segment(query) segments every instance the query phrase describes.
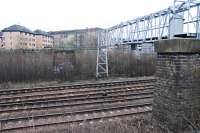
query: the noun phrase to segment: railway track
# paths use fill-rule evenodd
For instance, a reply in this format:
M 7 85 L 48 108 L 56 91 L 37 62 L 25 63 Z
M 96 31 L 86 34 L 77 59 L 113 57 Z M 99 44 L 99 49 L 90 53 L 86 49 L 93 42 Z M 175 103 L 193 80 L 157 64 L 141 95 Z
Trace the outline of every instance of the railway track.
M 54 126 L 60 124 L 64 124 L 76 122 L 90 121 L 110 118 L 130 115 L 134 115 L 150 113 L 151 111 L 151 102 L 145 102 L 147 103 L 142 102 L 144 103 L 137 103 L 126 105 L 117 106 L 98 109 L 94 109 L 78 111 L 67 112 L 63 113 L 59 113 L 44 115 L 39 115 L 32 117 L 22 117 L 6 119 L 2 119 L 0 120 L 1 124 L 1 132 L 8 132 L 12 131 L 16 132 L 17 130 L 21 130 L 33 128 L 50 126 Z
M 129 102 L 143 100 L 144 102 L 144 99 L 149 101 L 152 100 L 152 94 L 147 94 L 145 95 L 133 96 L 129 96 L 125 98 L 112 99 L 102 100 L 91 101 L 83 102 L 74 103 L 59 105 L 54 105 L 42 107 L 38 107 L 22 108 L 12 109 L 2 110 L 0 113 L 1 113 L 1 117 L 4 118 L 15 116 L 22 116 L 20 115 L 32 116 L 36 114 L 45 114 L 46 112 L 51 113 L 58 112 L 62 112 L 66 110 L 72 110 L 70 109 L 76 110 L 74 109 L 92 108 L 98 108 L 102 106 L 103 105 L 116 105 L 119 103 L 124 103 Z
M 89 106 L 100 106 L 104 104 L 108 104 L 119 103 L 125 102 L 124 103 L 136 100 L 145 99 L 152 99 L 153 95 L 153 89 L 148 87 L 149 88 L 138 89 L 134 90 L 130 90 L 133 92 L 120 93 L 117 93 L 113 95 L 103 96 L 99 95 L 101 96 L 86 97 L 88 98 L 82 97 L 78 97 L 69 99 L 69 98 L 58 100 L 51 101 L 53 100 L 47 101 L 32 102 L 22 103 L 6 104 L 0 105 L 1 110 L 0 111 L 0 116 L 5 118 L 5 117 L 9 116 L 22 115 L 32 115 L 39 112 L 40 113 L 45 113 L 46 111 L 50 112 L 54 112 L 60 110 L 60 111 L 65 110 L 69 108 L 81 108 Z
M 141 83 L 145 83 L 154 82 L 155 80 L 156 79 L 151 77 L 149 78 L 144 78 L 135 80 L 121 81 L 104 82 L 100 83 L 95 83 L 81 84 L 67 85 L 55 86 L 39 87 L 31 88 L 15 89 L 0 90 L 0 97 L 2 97 L 4 95 L 9 95 L 18 94 L 27 93 L 42 92 L 47 91 L 45 92 L 54 91 L 59 91 L 69 89 L 75 89 L 92 88 L 100 88 L 104 87 L 119 86 L 134 84 Z
M 136 115 L 143 114 L 151 112 L 151 106 L 153 94 L 153 84 L 156 80 L 153 78 L 142 78 L 137 80 L 119 81 L 111 82 L 83 84 L 69 85 L 40 87 L 28 89 L 28 88 L 16 90 L 17 89 L 5 90 L 0 91 L 0 126 L 1 132 L 12 132 L 19 131 L 23 129 L 38 128 L 73 123 L 77 123 L 85 121 L 94 121 L 102 119 L 108 119 L 117 117 L 121 117 L 131 115 Z M 110 111 L 115 113 L 110 114 Z M 96 116 L 92 115 L 96 113 Z
M 120 92 L 124 92 L 128 91 L 135 90 L 142 88 L 153 87 L 153 84 L 151 83 L 140 83 L 140 84 L 124 86 L 116 87 L 109 87 L 98 89 L 97 88 L 84 90 L 86 89 L 79 90 L 67 91 L 57 92 L 59 93 L 54 92 L 42 94 L 32 94 L 17 96 L 15 95 L 7 97 L 1 98 L 0 99 L 0 105 L 6 104 L 11 103 L 16 103 L 28 101 L 38 101 L 50 99 L 53 100 L 57 99 L 61 99 L 65 97 L 77 97 L 86 96 L 99 95 L 103 95 Z

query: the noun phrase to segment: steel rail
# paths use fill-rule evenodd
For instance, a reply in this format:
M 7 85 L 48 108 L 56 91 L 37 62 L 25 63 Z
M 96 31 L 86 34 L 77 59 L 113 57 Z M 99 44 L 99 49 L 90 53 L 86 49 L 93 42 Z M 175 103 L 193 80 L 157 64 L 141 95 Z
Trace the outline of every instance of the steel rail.
M 106 95 L 118 93 L 122 92 L 123 93 L 133 91 L 137 91 L 144 90 L 146 88 L 153 88 L 153 84 L 150 84 L 146 85 L 141 85 L 125 87 L 116 88 L 108 89 L 102 90 L 104 91 L 98 90 L 98 91 L 96 90 L 84 92 L 82 90 L 81 92 L 65 93 L 59 95 L 55 94 L 56 95 L 51 94 L 49 98 L 49 95 L 43 94 L 43 96 L 39 95 L 35 96 L 31 96 L 31 99 L 27 99 L 23 97 L 18 97 L 16 98 L 14 97 L 15 100 L 9 101 L 10 100 L 13 99 L 13 98 L 9 98 L 9 100 L 7 100 L 7 98 L 5 99 L 1 99 L 0 106 L 5 104 L 16 103 L 32 102 L 35 101 L 45 101 L 52 100 L 65 99 L 79 97 L 88 97 L 100 95 Z
M 61 125 L 72 124 L 85 122 L 96 121 L 111 119 L 117 118 L 121 118 L 129 116 L 137 116 L 147 114 L 149 114 L 153 111 L 138 111 L 140 112 L 135 112 L 120 114 L 120 115 L 104 116 L 96 117 L 85 119 L 74 120 L 61 122 L 57 122 L 51 123 L 41 124 L 29 126 L 24 126 L 12 128 L 6 129 L 1 129 L 0 131 L 3 133 L 8 132 L 15 131 L 19 130 L 18 131 L 29 129 L 33 129 L 36 130 L 36 128 L 40 128 L 56 126 L 56 127 Z
M 132 96 L 128 96 L 124 98 L 120 98 L 107 100 L 99 101 L 95 101 L 89 102 L 91 101 L 80 103 L 74 103 L 59 105 L 44 106 L 40 107 L 34 107 L 20 108 L 14 109 L 0 110 L 0 114 L 4 116 L 0 118 L 7 118 L 13 116 L 17 116 L 25 114 L 26 115 L 30 115 L 36 113 L 33 111 L 41 111 L 41 110 L 45 111 L 45 110 L 50 112 L 50 110 L 57 109 L 57 110 L 60 109 L 72 108 L 73 106 L 73 110 L 75 108 L 88 108 L 87 106 L 92 106 L 98 107 L 99 105 L 103 106 L 102 105 L 114 104 L 120 102 L 120 103 L 131 102 L 138 100 L 144 100 L 142 99 L 149 100 L 153 100 L 153 94 L 140 94 L 142 95 Z M 25 111 L 25 113 L 22 112 Z M 21 114 L 16 114 L 19 113 Z M 6 114 L 8 115 L 5 115 Z
M 25 95 L 20 94 L 19 96 L 17 95 L 5 97 L 0 98 L 0 104 L 3 103 L 8 102 L 12 100 L 13 101 L 18 100 L 22 101 L 22 99 L 28 99 L 32 98 L 36 99 L 38 97 L 39 99 L 43 99 L 45 97 L 49 97 L 53 96 L 54 97 L 64 95 L 78 94 L 82 94 L 86 93 L 89 94 L 93 92 L 104 92 L 116 90 L 120 90 L 134 88 L 132 87 L 138 88 L 143 87 L 144 84 L 147 86 L 149 86 L 153 85 L 152 83 L 142 83 L 139 85 L 136 84 L 123 86 L 108 87 L 99 89 L 97 88 L 88 89 L 84 90 L 86 89 L 72 90 L 73 91 L 66 90 L 66 92 L 58 91 L 57 93 L 56 90 L 54 92 L 50 93 L 49 92 L 45 94 L 38 93 L 36 94 L 27 94 L 29 95 L 25 94 Z
M 38 105 L 36 106 L 48 104 L 68 102 L 73 102 L 77 101 L 90 100 L 102 99 L 109 98 L 120 97 L 124 97 L 132 95 L 146 94 L 153 93 L 153 90 L 147 90 L 146 92 L 138 93 L 139 92 L 134 92 L 127 94 L 110 95 L 106 96 L 99 96 L 87 97 L 83 97 L 79 98 L 79 97 L 69 99 L 69 98 L 62 99 L 58 100 L 49 100 L 45 101 L 41 100 L 43 101 L 32 102 L 16 103 L 6 104 L 8 103 L 2 104 L 0 106 L 1 110 L 3 109 L 1 108 L 10 107 L 18 107 L 23 106 L 21 107 L 31 106 Z
M 101 88 L 99 87 L 111 86 L 115 86 L 131 84 L 144 82 L 155 81 L 155 78 L 152 78 L 148 79 L 139 79 L 135 80 L 121 81 L 116 81 L 100 83 L 95 83 L 81 84 L 67 85 L 55 86 L 39 87 L 32 88 L 30 89 L 31 88 L 16 89 L 0 90 L 0 96 L 3 95 L 13 94 L 24 93 L 40 92 L 45 91 L 54 91 L 55 89 L 58 90 L 73 89 L 88 88 L 97 87 Z
M 75 111 L 62 113 L 58 113 L 42 115 L 37 115 L 33 117 L 32 116 L 32 120 L 35 120 L 49 118 L 53 118 L 61 116 L 61 117 L 73 115 L 88 114 L 89 112 L 89 114 L 93 113 L 109 111 L 118 110 L 134 108 L 147 106 L 150 107 L 152 103 L 150 102 L 145 102 L 147 103 L 144 103 L 140 104 L 142 103 L 136 104 L 136 103 L 132 105 L 131 104 L 127 105 L 120 106 L 116 107 L 107 108 L 95 109 L 87 110 Z M 2 132 L 8 130 L 6 131 L 11 130 L 15 130 L 23 127 L 24 128 L 29 126 L 22 127 L 24 126 L 9 128 L 8 129 L 4 128 L 3 127 L 8 123 L 10 124 L 11 122 L 16 123 L 18 121 L 29 121 L 30 117 L 19 117 L 17 118 L 1 119 L 0 120 L 1 126 L 1 130 Z M 42 124 L 40 126 L 44 125 L 46 124 Z M 38 125 L 33 125 L 36 126 Z M 48 124 L 50 124 L 49 122 Z

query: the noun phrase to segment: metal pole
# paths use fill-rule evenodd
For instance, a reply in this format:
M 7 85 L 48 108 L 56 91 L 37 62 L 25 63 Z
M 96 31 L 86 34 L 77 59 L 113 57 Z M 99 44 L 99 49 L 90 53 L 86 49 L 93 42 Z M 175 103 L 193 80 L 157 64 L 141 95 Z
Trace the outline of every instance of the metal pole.
M 197 20 L 196 27 L 197 39 L 200 39 L 200 6 L 198 6 L 197 9 Z
M 187 13 L 188 17 L 187 15 L 188 22 L 190 19 L 190 0 L 188 0 L 187 3 L 188 15 Z M 190 26 L 189 28 L 190 23 L 187 23 L 187 34 L 189 34 L 189 30 Z
M 174 27 L 175 28 L 175 17 L 176 17 L 176 11 L 175 8 L 176 8 L 176 2 L 177 2 L 177 0 L 174 0 L 174 6 L 173 6 L 173 24 L 172 24 Z M 172 33 L 171 31 L 169 32 L 169 37 L 171 39 L 170 37 L 172 36 L 170 35 Z M 173 32 L 176 31 L 176 29 L 173 29 Z M 172 28 L 170 28 L 170 31 Z M 169 27 L 171 27 L 169 26 Z M 174 34 L 174 33 L 173 34 Z M 174 35 L 173 35 L 174 36 Z

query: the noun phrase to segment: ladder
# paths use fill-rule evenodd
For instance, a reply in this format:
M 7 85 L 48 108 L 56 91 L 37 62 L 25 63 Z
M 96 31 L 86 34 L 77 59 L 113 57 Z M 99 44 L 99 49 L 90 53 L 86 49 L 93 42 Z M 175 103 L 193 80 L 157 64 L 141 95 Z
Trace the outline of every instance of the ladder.
M 97 79 L 102 78 L 108 77 L 108 51 L 107 47 L 108 49 L 107 42 L 107 34 L 106 36 L 107 31 L 106 30 L 104 31 L 99 31 L 98 33 L 98 37 L 97 52 L 97 56 L 96 71 L 96 77 Z

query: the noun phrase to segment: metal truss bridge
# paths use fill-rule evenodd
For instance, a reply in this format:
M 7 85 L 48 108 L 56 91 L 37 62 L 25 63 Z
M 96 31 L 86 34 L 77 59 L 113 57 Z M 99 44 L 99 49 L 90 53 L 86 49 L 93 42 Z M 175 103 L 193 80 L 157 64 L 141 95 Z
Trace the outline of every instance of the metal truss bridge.
M 134 45 L 148 43 L 152 43 L 155 41 L 165 39 L 170 39 L 178 37 L 191 38 L 195 38 L 200 39 L 200 0 L 174 0 L 174 5 L 166 9 L 144 16 L 131 20 L 127 21 L 103 30 L 99 32 L 98 39 L 97 59 L 96 72 L 96 77 L 99 78 L 104 76 L 108 76 L 108 63 L 107 52 L 108 48 L 117 45 Z

